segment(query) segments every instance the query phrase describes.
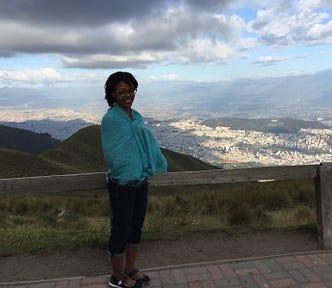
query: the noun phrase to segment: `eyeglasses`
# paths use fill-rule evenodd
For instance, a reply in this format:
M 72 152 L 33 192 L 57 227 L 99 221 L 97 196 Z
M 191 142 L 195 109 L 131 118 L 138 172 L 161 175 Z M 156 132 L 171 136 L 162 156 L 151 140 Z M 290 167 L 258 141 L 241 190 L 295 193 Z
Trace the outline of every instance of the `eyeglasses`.
M 128 95 L 130 96 L 134 96 L 136 94 L 137 90 L 135 89 L 131 89 L 129 90 L 118 90 L 117 93 L 118 96 L 123 97 Z

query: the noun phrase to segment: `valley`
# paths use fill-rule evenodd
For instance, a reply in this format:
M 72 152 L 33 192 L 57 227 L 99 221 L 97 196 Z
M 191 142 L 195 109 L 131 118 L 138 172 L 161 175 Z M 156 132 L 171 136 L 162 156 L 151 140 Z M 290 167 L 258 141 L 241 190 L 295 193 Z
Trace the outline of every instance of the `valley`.
M 249 167 L 253 166 L 270 165 L 299 165 L 318 164 L 321 162 L 332 162 L 332 128 L 328 126 L 317 128 L 302 128 L 294 129 L 286 133 L 257 131 L 253 129 L 243 130 L 220 126 L 214 127 L 210 127 L 197 120 L 191 120 L 153 122 L 149 124 L 161 146 L 174 151 L 192 156 L 209 163 L 226 168 L 231 168 L 235 166 Z M 273 119 L 274 123 L 281 120 Z

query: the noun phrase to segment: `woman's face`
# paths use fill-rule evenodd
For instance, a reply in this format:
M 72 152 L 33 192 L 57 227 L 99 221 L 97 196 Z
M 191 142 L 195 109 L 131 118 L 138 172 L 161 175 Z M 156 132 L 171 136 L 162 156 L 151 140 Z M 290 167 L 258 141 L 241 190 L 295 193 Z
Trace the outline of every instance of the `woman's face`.
M 120 81 L 122 82 L 119 82 L 114 93 L 113 92 L 113 96 L 118 106 L 120 106 L 123 110 L 127 111 L 130 110 L 130 109 L 135 98 L 135 96 L 136 90 L 131 86 L 130 86 L 124 82 Z

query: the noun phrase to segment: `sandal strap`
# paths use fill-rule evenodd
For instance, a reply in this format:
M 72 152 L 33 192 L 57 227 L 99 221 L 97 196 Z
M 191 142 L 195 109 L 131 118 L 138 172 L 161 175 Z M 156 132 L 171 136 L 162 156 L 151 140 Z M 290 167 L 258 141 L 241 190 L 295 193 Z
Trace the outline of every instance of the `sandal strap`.
M 125 274 L 121 277 L 120 281 L 122 281 L 124 283 L 129 277 L 129 276 Z
M 125 283 L 126 280 L 129 279 L 129 276 L 125 274 L 120 278 L 122 279 L 117 280 L 113 274 L 113 276 L 116 281 L 117 281 L 118 285 L 122 285 L 122 284 L 127 287 L 130 288 L 130 287 L 134 287 L 136 285 L 134 284 L 133 286 L 129 286 L 126 284 Z
M 130 278 L 134 276 L 136 273 L 140 272 L 136 267 L 135 269 L 128 273 L 129 272 L 125 271 L 125 274 L 129 276 Z
M 144 273 L 139 270 L 140 269 L 135 268 L 134 270 L 129 273 L 128 274 L 126 270 L 125 273 L 125 274 L 131 278 L 132 279 L 136 281 L 146 283 L 145 285 L 151 281 L 150 277 L 149 277 Z M 141 273 L 145 276 L 144 277 L 140 279 L 136 279 L 132 277 L 137 273 Z

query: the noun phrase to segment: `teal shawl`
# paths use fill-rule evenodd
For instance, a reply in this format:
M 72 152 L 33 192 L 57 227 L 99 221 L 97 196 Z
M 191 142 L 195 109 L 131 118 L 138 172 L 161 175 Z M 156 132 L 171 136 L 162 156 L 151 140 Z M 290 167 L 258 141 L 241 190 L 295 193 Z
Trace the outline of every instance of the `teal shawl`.
M 102 146 L 105 160 L 108 166 L 108 172 L 112 178 L 116 179 L 123 185 L 132 180 L 143 180 L 148 177 L 152 176 L 157 172 L 167 172 L 167 162 L 165 158 L 162 154 L 158 145 L 152 133 L 144 123 L 142 116 L 136 110 L 132 109 L 133 120 L 131 120 L 125 112 L 116 105 L 108 110 L 101 121 L 102 135 Z

